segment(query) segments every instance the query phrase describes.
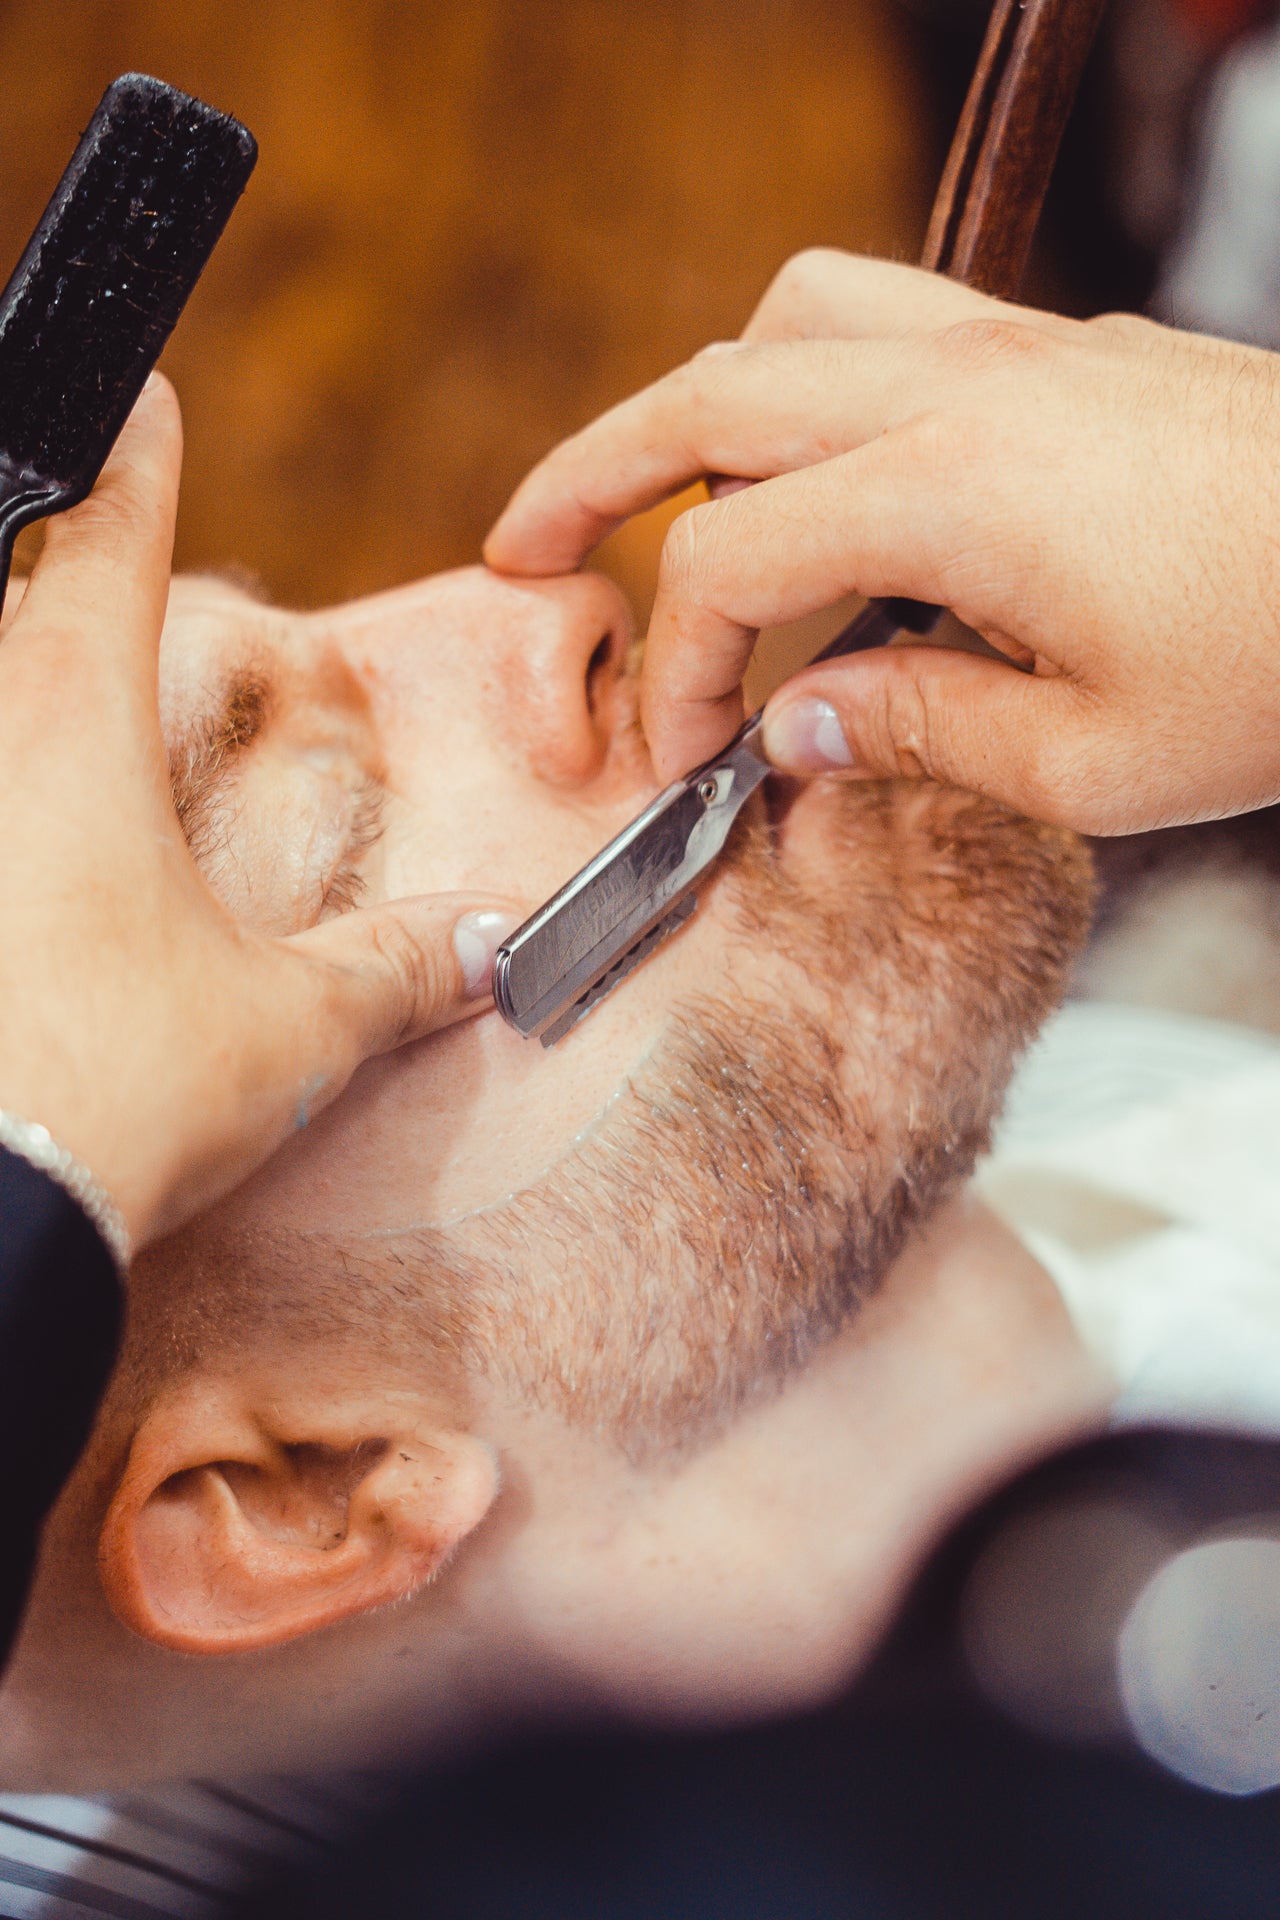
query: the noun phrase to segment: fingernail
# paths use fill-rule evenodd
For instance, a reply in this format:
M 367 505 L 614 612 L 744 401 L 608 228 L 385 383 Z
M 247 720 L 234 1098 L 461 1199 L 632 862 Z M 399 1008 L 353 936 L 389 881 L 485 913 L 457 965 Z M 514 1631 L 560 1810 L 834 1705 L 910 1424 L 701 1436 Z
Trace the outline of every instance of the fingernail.
M 455 925 L 453 937 L 455 950 L 462 973 L 467 998 L 478 998 L 491 992 L 494 961 L 497 950 L 507 936 L 520 922 L 516 916 L 500 910 L 481 910 L 464 915 Z
M 855 763 L 835 708 L 825 700 L 811 698 L 790 701 L 776 712 L 766 713 L 762 741 L 769 759 L 781 768 L 804 773 L 850 769 Z

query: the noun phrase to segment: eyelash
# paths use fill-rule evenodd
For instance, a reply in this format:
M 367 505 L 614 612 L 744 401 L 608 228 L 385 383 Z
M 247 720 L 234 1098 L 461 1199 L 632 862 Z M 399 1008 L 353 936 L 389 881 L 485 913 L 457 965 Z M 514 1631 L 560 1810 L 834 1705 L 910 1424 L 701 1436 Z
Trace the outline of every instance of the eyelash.
M 384 818 L 385 792 L 375 781 L 367 780 L 356 790 L 348 839 L 342 859 L 323 890 L 319 918 L 326 919 L 351 911 L 358 907 L 369 883 L 359 870 L 364 857 L 381 838 L 385 828 Z

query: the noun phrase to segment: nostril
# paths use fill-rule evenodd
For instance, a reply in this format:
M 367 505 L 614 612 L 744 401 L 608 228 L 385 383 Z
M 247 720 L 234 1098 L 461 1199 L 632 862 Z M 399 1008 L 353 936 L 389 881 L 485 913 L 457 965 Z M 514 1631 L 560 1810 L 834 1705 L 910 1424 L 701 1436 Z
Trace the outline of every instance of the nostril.
M 587 663 L 586 676 L 586 691 L 589 710 L 593 721 L 599 726 L 605 724 L 605 716 L 602 710 L 605 698 L 612 680 L 613 630 L 606 630 L 595 646 Z
M 578 789 L 597 778 L 610 760 L 615 740 L 631 725 L 630 663 L 631 620 L 619 592 L 601 577 L 583 573 L 559 581 L 529 582 L 506 590 L 524 603 L 524 621 L 512 625 L 511 674 L 503 677 L 497 697 L 530 768 L 540 778 L 563 789 Z

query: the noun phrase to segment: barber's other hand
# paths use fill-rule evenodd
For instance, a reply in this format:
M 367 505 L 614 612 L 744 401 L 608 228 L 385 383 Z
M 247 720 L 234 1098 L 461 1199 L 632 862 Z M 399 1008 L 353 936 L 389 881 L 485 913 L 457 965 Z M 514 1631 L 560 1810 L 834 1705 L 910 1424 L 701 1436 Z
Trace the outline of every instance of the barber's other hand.
M 619 521 L 706 473 L 743 475 L 761 483 L 682 514 L 668 535 L 644 665 L 643 716 L 660 775 L 672 777 L 720 748 L 742 717 L 741 679 L 759 627 L 789 621 L 853 592 L 941 602 L 1029 673 L 990 659 L 917 642 L 804 670 L 769 701 L 765 740 L 775 762 L 792 773 L 926 774 L 990 794 L 1030 814 L 1097 834 L 1120 833 L 1250 809 L 1280 796 L 1280 357 L 1114 315 L 1083 324 L 1001 303 L 919 270 L 831 252 L 798 255 L 775 280 L 740 343 L 710 349 L 559 446 L 523 483 L 490 536 L 485 557 L 509 573 L 557 572 L 573 566 Z
M 413 900 L 351 913 L 289 939 L 269 939 L 240 927 L 209 890 L 191 858 L 174 812 L 158 712 L 158 652 L 168 587 L 181 454 L 180 416 L 171 387 L 157 378 L 145 391 L 91 498 L 49 526 L 45 548 L 0 648 L 0 1107 L 41 1124 L 88 1168 L 114 1200 L 137 1244 L 172 1228 L 234 1186 L 340 1091 L 360 1061 L 486 1006 L 493 941 L 513 919 L 506 903 L 457 896 Z

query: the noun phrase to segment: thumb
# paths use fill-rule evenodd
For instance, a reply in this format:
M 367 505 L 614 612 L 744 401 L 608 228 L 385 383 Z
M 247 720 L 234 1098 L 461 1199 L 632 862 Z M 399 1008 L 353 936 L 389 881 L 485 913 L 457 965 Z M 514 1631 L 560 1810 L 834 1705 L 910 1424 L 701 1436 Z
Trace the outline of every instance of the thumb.
M 320 1034 L 316 1070 L 335 1069 L 346 1055 L 348 1072 L 368 1056 L 389 1050 L 482 1010 L 489 1001 L 496 948 L 524 916 L 509 903 L 453 895 L 410 898 L 345 914 L 282 943 L 326 972 L 326 990 L 322 997 L 328 1031 Z
M 259 966 L 256 992 L 238 1001 L 229 1072 L 227 1031 L 213 1032 L 218 1069 L 206 1071 L 199 1086 L 203 1098 L 186 1103 L 200 1114 L 204 1137 L 193 1141 L 178 1129 L 176 1160 L 160 1198 L 143 1217 L 143 1242 L 174 1230 L 253 1173 L 283 1141 L 336 1099 L 363 1060 L 482 1010 L 488 1004 L 494 952 L 520 917 L 508 904 L 474 896 L 450 895 L 407 899 L 355 912 L 284 940 L 242 935 L 242 948 Z
M 851 777 L 925 776 L 987 796 L 1041 820 L 1087 832 L 1109 831 L 1098 823 L 1110 805 L 1109 785 L 1118 769 L 1108 768 L 1093 714 L 1075 683 L 1061 676 L 1032 674 L 970 653 L 938 646 L 895 646 L 884 650 L 820 664 L 797 675 L 776 692 L 765 708 L 763 743 L 770 760 L 783 772 L 804 776 L 837 771 Z

